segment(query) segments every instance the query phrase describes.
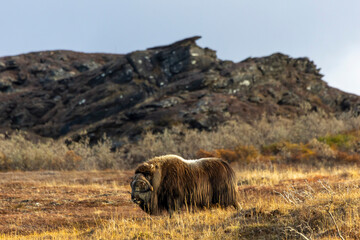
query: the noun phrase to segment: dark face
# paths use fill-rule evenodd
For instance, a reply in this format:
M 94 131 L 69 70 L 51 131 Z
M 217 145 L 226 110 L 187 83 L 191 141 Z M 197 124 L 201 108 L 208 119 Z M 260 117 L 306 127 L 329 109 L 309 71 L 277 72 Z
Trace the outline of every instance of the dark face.
M 131 200 L 135 203 L 139 205 L 144 211 L 148 211 L 151 198 L 151 193 L 152 195 L 153 188 L 149 181 L 148 180 L 143 174 L 139 173 L 134 176 L 133 180 L 130 185 L 131 185 L 132 190 L 131 195 Z

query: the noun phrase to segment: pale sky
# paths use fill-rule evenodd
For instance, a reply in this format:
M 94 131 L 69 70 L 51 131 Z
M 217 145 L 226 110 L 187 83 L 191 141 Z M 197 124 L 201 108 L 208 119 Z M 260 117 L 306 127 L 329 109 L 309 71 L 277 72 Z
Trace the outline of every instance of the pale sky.
M 216 50 L 219 58 L 225 60 L 240 61 L 248 57 L 260 57 L 279 52 L 295 57 L 308 57 L 316 63 L 328 84 L 344 91 L 360 95 L 360 0 L 304 0 L 300 1 L 280 0 L 224 0 L 220 1 L 208 0 L 99 0 L 0 0 L 0 56 L 14 55 L 36 51 L 63 49 L 86 52 L 125 53 L 171 43 L 190 36 L 201 35 L 202 39 L 198 41 L 198 45 Z

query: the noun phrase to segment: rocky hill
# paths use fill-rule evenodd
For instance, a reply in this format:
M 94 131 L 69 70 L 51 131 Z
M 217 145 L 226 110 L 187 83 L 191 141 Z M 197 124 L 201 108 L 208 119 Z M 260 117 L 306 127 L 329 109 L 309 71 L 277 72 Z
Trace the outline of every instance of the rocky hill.
M 0 58 L 0 130 L 4 132 L 19 129 L 29 131 L 39 136 L 57 138 L 64 136 L 76 139 L 85 134 L 94 142 L 105 134 L 113 140 L 115 146 L 119 146 L 126 137 L 135 142 L 146 131 L 160 131 L 175 124 L 182 123 L 194 128 L 208 130 L 234 116 L 238 116 L 249 122 L 260 117 L 264 113 L 271 115 L 280 115 L 292 118 L 315 111 L 337 114 L 349 111 L 356 115 L 360 115 L 360 97 L 329 87 L 323 80 L 319 70 L 314 63 L 307 58 L 299 58 L 295 59 L 281 53 L 259 58 L 249 58 L 237 63 L 218 59 L 214 50 L 197 46 L 196 41 L 200 37 L 192 37 L 172 44 L 129 53 L 125 55 L 103 54 L 89 54 L 66 51 L 55 51 L 31 53 L 23 55 Z

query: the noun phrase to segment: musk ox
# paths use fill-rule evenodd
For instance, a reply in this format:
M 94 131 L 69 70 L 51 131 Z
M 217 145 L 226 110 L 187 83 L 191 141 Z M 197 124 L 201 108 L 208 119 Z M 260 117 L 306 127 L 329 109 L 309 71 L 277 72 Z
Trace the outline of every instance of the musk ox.
M 233 206 L 238 210 L 240 206 L 237 200 L 237 195 L 235 179 L 235 174 L 227 162 L 218 158 L 205 158 L 194 160 L 186 160 L 176 155 L 167 155 L 156 157 L 138 166 L 135 172 L 131 185 L 132 191 L 131 195 L 132 201 L 139 205 L 145 211 L 150 214 L 157 215 L 163 210 L 167 210 L 171 215 L 173 211 L 179 210 L 184 206 L 191 207 L 210 207 L 214 205 L 219 205 L 224 207 Z

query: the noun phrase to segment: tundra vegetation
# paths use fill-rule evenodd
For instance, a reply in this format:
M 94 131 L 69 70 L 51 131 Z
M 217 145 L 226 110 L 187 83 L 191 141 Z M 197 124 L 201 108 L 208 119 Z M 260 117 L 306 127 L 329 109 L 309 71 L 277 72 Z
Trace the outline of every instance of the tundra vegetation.
M 249 124 L 238 119 L 231 120 L 211 132 L 194 130 L 178 125 L 161 133 L 146 133 L 136 145 L 129 143 L 115 152 L 110 151 L 111 143 L 106 137 L 96 145 L 90 147 L 86 139 L 69 145 L 64 144 L 64 139 L 54 140 L 35 140 L 23 132 L 0 136 L 0 226 L 0 238 L 5 239 L 225 239 L 360 239 L 360 118 L 346 115 L 335 117 L 325 117 L 318 114 L 311 114 L 293 120 L 277 117 L 264 117 Z M 235 171 L 241 209 L 227 208 L 217 208 L 176 213 L 170 219 L 168 214 L 149 216 L 130 200 L 130 179 L 137 164 L 151 157 L 171 153 L 190 159 L 204 157 L 220 157 L 229 162 Z

